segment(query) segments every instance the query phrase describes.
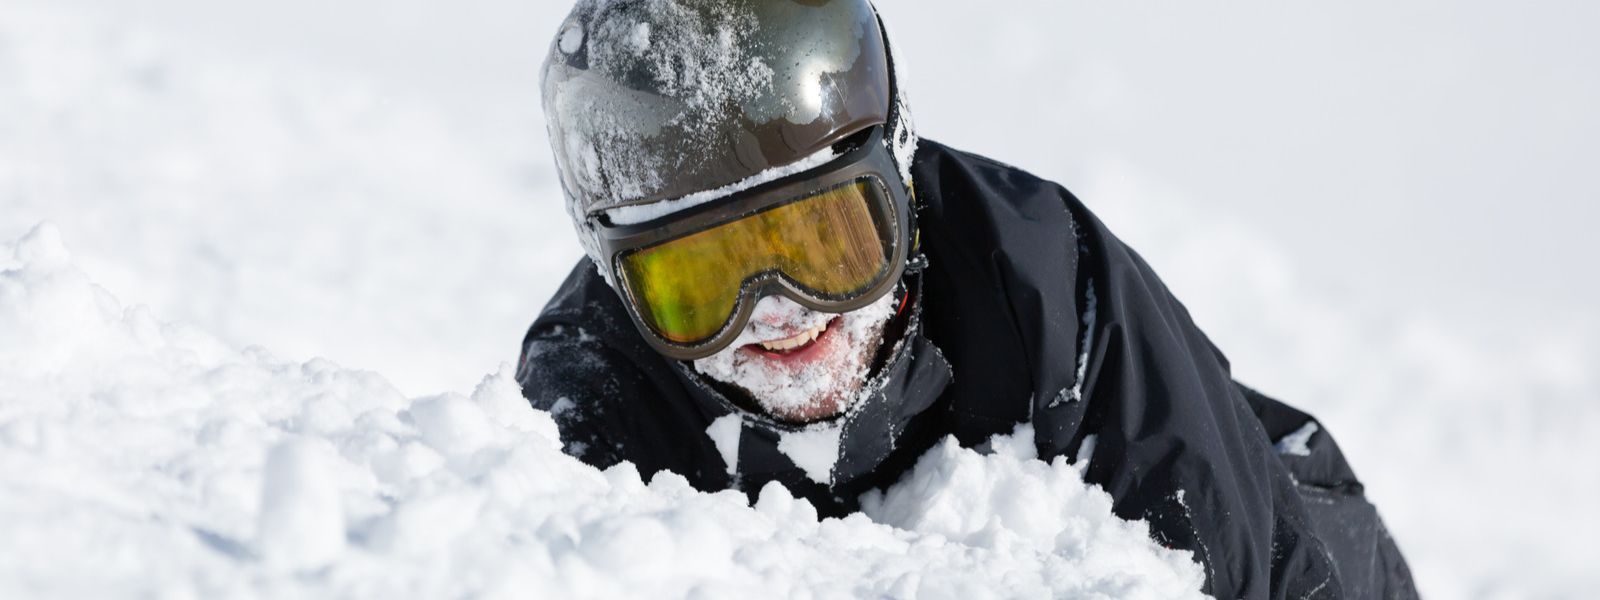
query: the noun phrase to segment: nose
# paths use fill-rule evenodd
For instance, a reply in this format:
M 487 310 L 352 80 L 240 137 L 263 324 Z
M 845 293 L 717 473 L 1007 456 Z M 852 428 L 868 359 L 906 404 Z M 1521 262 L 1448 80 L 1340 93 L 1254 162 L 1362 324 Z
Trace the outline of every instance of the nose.
M 773 327 L 782 327 L 804 316 L 805 308 L 789 299 L 779 296 L 769 296 L 761 299 L 752 315 L 752 320 Z

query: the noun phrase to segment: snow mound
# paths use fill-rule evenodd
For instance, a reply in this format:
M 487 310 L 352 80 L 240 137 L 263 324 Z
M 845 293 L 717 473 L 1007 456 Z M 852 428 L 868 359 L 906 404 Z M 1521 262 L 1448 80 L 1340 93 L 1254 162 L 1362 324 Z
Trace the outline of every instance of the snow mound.
M 863 511 L 877 522 L 944 538 L 961 545 L 982 549 L 1026 564 L 1039 559 L 1051 564 L 1046 569 L 1014 574 L 1044 595 L 1046 589 L 1076 597 L 1128 598 L 1133 597 L 1192 598 L 1203 581 L 1188 552 L 1164 549 L 1152 542 L 1147 523 L 1103 518 L 1112 511 L 1113 498 L 1101 488 L 1084 486 L 1080 469 L 1059 456 L 1048 464 L 1037 459 L 1031 425 L 1023 425 L 1013 436 L 991 439 L 994 454 L 985 456 L 963 448 L 949 437 L 924 456 L 912 473 L 884 493 L 872 492 L 863 498 Z M 1107 576 L 1090 581 L 1066 573 L 1101 573 Z M 1160 579 L 1147 577 L 1160 572 Z
M 473 392 L 408 399 L 378 374 L 345 369 L 325 360 L 283 361 L 258 348 L 237 350 L 194 328 L 159 321 L 142 308 L 127 308 L 77 268 L 54 227 L 45 223 L 0 250 L 0 597 L 745 597 L 757 593 L 782 597 L 1198 597 L 1203 575 L 1187 553 L 1163 550 L 1149 540 L 1144 526 L 1115 519 L 1105 493 L 1088 488 L 1070 464 L 1033 461 L 1022 442 L 998 440 L 989 457 L 946 443 L 927 455 L 901 485 L 869 498 L 869 514 L 819 521 L 813 508 L 774 485 L 764 490 L 754 508 L 738 493 L 701 494 L 670 473 L 645 483 L 630 464 L 600 472 L 562 454 L 552 419 L 526 405 L 508 367 L 486 378 Z
M 509 118 L 492 126 L 467 121 L 406 90 L 395 91 L 339 71 L 281 64 L 281 56 L 248 58 L 108 16 L 76 2 L 6 0 L 0 18 L 0 240 L 15 239 L 40 220 L 54 222 L 73 239 L 76 262 L 131 304 L 147 304 L 164 317 L 194 324 L 234 346 L 261 344 L 286 355 L 330 357 L 343 364 L 379 370 L 410 395 L 464 389 L 515 352 L 517 339 L 581 253 L 560 207 L 561 192 L 542 149 L 542 125 Z M 395 8 L 368 7 L 364 14 L 390 14 Z M 338 31 L 365 31 L 363 26 L 343 24 Z

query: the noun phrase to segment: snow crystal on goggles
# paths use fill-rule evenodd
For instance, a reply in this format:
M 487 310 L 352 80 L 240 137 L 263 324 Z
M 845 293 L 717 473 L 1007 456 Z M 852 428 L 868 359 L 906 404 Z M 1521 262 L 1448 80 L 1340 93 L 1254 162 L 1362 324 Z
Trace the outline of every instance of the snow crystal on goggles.
M 882 126 L 873 128 L 864 142 L 822 167 L 764 185 L 655 222 L 632 225 L 600 225 L 601 241 L 634 322 L 647 341 L 665 356 L 689 361 L 711 355 L 730 345 L 743 329 L 759 298 L 779 293 L 810 309 L 838 314 L 862 308 L 892 290 L 905 267 L 909 231 L 908 191 L 882 139 Z

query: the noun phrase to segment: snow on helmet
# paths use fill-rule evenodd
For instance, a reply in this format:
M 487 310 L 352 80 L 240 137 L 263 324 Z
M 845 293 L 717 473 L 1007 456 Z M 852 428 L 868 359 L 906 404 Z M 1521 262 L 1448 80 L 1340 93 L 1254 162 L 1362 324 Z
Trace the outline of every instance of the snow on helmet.
M 543 71 L 543 101 L 549 135 L 570 214 L 585 249 L 608 281 L 615 281 L 608 261 L 599 256 L 594 219 L 609 210 L 661 202 L 734 185 L 809 159 L 854 135 L 878 125 L 888 126 L 884 138 L 906 183 L 916 142 L 880 20 L 869 0 L 580 0 L 565 20 L 551 46 Z

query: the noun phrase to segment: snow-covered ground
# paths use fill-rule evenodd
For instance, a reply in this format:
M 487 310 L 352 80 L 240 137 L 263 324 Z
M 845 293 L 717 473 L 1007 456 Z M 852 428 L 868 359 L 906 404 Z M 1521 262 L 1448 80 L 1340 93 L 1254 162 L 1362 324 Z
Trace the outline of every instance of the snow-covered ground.
M 257 347 L 237 350 L 198 329 L 160 321 L 142 307 L 126 307 L 74 265 L 56 227 L 46 223 L 0 252 L 0 428 L 0 598 L 444 597 L 567 598 L 931 597 L 1199 598 L 1203 574 L 1189 553 L 1164 549 L 1151 540 L 1146 524 L 1117 520 L 1108 494 L 1084 484 L 1077 466 L 1035 460 L 1026 428 L 985 457 L 949 441 L 934 450 L 899 484 L 869 498 L 865 515 L 819 521 L 814 508 L 771 483 L 752 508 L 742 493 L 701 494 L 671 473 L 645 483 L 630 464 L 600 472 L 564 455 L 550 415 L 529 409 L 508 367 L 488 376 L 472 392 L 408 399 L 377 373 L 344 369 L 324 359 L 284 361 Z
M 0 597 L 141 595 L 456 595 L 504 592 L 735 593 L 759 584 L 829 595 L 940 593 L 969 598 L 976 589 L 1169 597 L 1193 586 L 1183 559 L 1137 543 L 1136 526 L 1114 522 L 1070 467 L 942 448 L 928 457 L 927 495 L 891 491 L 866 518 L 821 523 L 778 493 L 751 510 L 735 497 L 693 495 L 669 477 L 646 485 L 626 470 L 600 474 L 558 456 L 545 416 L 525 410 L 500 364 L 514 359 L 522 331 L 581 252 L 562 211 L 539 119 L 535 71 L 564 4 L 473 0 L 445 5 L 379 3 L 11 0 L 0 6 L 0 576 Z M 1593 255 L 1571 233 L 1586 213 L 1573 211 L 1541 236 L 1477 240 L 1437 234 L 1423 241 L 1460 250 L 1480 270 L 1452 279 L 1412 260 L 1416 247 L 1351 246 L 1349 271 L 1298 250 L 1244 209 L 1294 212 L 1303 193 L 1308 238 L 1391 240 L 1360 225 L 1384 217 L 1382 205 L 1350 201 L 1371 216 L 1355 219 L 1316 212 L 1346 196 L 1343 185 L 1285 185 L 1311 179 L 1291 160 L 1237 170 L 1241 202 L 1220 201 L 1211 180 L 1136 151 L 1223 139 L 1218 130 L 1137 123 L 1180 99 L 1129 72 L 1164 55 L 1191 69 L 1213 42 L 1241 61 L 1253 52 L 1173 25 L 1174 16 L 1065 3 L 1028 5 L 1039 18 L 993 20 L 973 3 L 884 1 L 904 45 L 923 132 L 1062 179 L 1153 263 L 1250 382 L 1316 413 L 1341 441 L 1432 597 L 1585 597 L 1600 587 L 1600 523 L 1588 507 L 1600 493 L 1600 326 L 1584 292 L 1562 293 L 1551 272 L 1586 278 Z M 1063 508 L 1050 525 L 1084 527 L 1086 555 L 1016 523 L 948 520 L 977 486 L 1014 486 Z M 1561 161 L 1506 161 L 1488 186 L 1501 198 L 1520 180 L 1546 213 L 1588 193 L 1593 182 L 1557 168 L 1590 147 L 1572 144 Z M 1060 56 L 1056 26 L 1114 48 L 1119 32 L 1151 43 L 1171 37 L 1199 47 L 1186 54 Z M 1313 140 L 1284 151 L 1314 153 L 1347 170 L 1360 152 L 1320 124 L 1341 115 L 1279 112 L 1275 118 Z M 1240 72 L 1218 68 L 1208 80 L 1183 73 L 1204 108 L 1221 109 Z M 1215 169 L 1248 154 L 1249 128 L 1195 159 Z M 1406 175 L 1394 169 L 1369 182 L 1344 171 L 1311 171 L 1368 194 Z M 1421 211 L 1483 213 L 1481 201 L 1397 206 L 1395 219 Z M 1512 142 L 1559 107 L 1485 133 Z M 1520 48 L 1562 43 L 1590 9 L 1574 7 L 1565 27 Z M 1399 133 L 1371 143 L 1383 157 L 1415 145 Z M 1296 70 L 1278 75 L 1310 91 L 1273 98 L 1292 105 L 1315 90 Z M 1413 177 L 1439 177 L 1458 164 L 1436 156 Z M 1560 96 L 1581 99 L 1595 87 L 1591 70 Z M 1449 281 L 1445 293 L 1412 293 L 1410 281 Z M 996 97 L 1015 100 L 1014 110 L 969 112 Z M 1426 104 L 1425 89 L 1410 87 L 1405 106 Z M 983 85 L 949 83 L 952 74 L 986 77 Z M 948 44 L 951 19 L 973 29 Z M 1522 215 L 1506 217 L 1506 232 L 1526 229 Z M 1234 26 L 1214 14 L 1202 32 Z

